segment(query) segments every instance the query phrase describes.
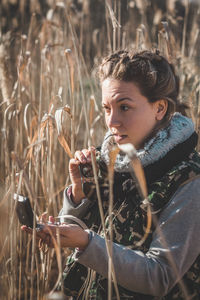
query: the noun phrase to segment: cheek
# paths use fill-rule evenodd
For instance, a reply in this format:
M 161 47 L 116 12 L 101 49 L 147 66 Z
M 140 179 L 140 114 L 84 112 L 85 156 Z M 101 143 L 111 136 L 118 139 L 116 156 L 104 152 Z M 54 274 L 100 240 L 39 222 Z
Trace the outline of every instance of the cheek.
M 137 123 L 137 120 L 134 118 L 132 118 L 128 117 L 130 118 L 126 117 L 128 118 L 124 119 L 123 126 L 124 127 L 128 130 L 133 130 Z
M 147 124 L 151 125 L 152 124 L 156 121 L 154 109 L 150 106 L 144 106 L 141 110 L 139 115 L 141 122 L 142 127 L 143 125 L 145 126 Z
M 104 118 L 105 122 L 107 127 L 110 127 L 108 126 L 109 124 L 109 119 L 107 115 L 105 115 Z
M 137 113 L 131 114 L 125 118 L 123 124 L 126 129 L 131 132 L 131 131 L 135 133 L 136 134 L 140 132 L 145 132 L 152 129 L 154 126 L 156 122 L 156 121 L 152 113 L 145 109 L 138 112 Z
M 105 115 L 104 117 L 105 123 L 108 129 L 109 127 L 109 129 L 113 127 L 112 126 L 110 123 L 111 123 L 110 120 L 111 122 L 110 117 L 109 115 Z

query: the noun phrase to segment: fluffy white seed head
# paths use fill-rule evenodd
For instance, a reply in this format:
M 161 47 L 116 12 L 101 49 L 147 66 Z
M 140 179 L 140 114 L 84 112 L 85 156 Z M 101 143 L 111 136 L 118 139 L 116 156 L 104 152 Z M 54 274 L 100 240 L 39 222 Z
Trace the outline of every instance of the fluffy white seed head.
M 130 159 L 134 159 L 132 158 L 136 157 L 137 153 L 135 147 L 134 148 L 133 144 L 129 143 L 125 144 L 123 144 L 118 146 L 120 150 L 127 154 Z

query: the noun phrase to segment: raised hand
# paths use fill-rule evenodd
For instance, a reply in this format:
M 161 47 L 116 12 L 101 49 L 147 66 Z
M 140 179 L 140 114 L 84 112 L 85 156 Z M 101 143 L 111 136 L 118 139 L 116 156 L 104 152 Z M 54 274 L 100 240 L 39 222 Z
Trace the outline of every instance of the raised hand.
M 79 168 L 80 164 L 92 163 L 91 162 L 91 157 L 92 153 L 95 154 L 95 147 L 91 147 L 90 149 L 84 149 L 80 151 L 80 150 L 75 152 L 74 158 L 71 159 L 69 163 L 69 171 L 70 177 L 72 184 L 72 192 L 74 201 L 76 204 L 80 203 L 81 199 L 85 197 L 85 195 L 82 190 L 82 186 L 80 170 Z

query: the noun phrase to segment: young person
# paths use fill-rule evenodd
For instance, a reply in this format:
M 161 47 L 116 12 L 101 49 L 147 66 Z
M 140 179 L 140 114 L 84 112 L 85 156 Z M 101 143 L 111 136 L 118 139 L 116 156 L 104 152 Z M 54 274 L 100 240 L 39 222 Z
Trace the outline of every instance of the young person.
M 179 90 L 179 80 L 175 73 L 173 66 L 157 50 L 134 53 L 130 51 L 118 51 L 104 58 L 99 68 L 99 76 L 102 87 L 102 105 L 105 112 L 105 119 L 108 130 L 100 149 L 91 148 L 76 152 L 74 158 L 70 160 L 69 169 L 72 184 L 64 193 L 64 202 L 60 215 L 71 214 L 83 220 L 90 230 L 85 230 L 76 224 L 46 225 L 42 234 L 49 235 L 49 229 L 55 237 L 59 230 L 61 246 L 78 248 L 68 262 L 64 283 L 66 294 L 71 295 L 76 299 L 84 299 L 87 290 L 88 299 L 108 299 L 108 256 L 105 240 L 105 233 L 102 229 L 96 190 L 93 182 L 84 181 L 80 171 L 81 166 L 91 164 L 91 153 L 98 153 L 100 158 L 97 163 L 101 198 L 105 220 L 106 231 L 108 227 L 109 188 L 107 177 L 107 167 L 109 163 L 109 154 L 113 147 L 129 143 L 135 146 L 145 174 L 148 191 L 148 199 L 153 220 L 150 231 L 146 239 L 141 242 L 147 230 L 146 225 L 148 221 L 147 210 L 136 183 L 130 172 L 130 158 L 122 152 L 117 155 L 114 171 L 112 224 L 113 230 L 112 257 L 120 299 L 195 299 L 200 299 L 200 241 L 199 237 L 200 221 L 199 215 L 200 203 L 200 158 L 195 149 L 197 142 L 197 137 L 192 120 L 184 115 L 184 107 L 178 102 Z M 116 291 L 113 287 L 112 297 L 117 300 Z

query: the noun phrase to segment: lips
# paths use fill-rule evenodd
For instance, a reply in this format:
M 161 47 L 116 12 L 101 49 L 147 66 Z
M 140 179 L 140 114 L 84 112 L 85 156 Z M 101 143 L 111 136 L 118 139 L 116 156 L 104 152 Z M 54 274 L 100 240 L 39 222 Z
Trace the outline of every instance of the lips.
M 127 138 L 127 135 L 122 135 L 114 134 L 115 141 L 118 143 L 122 141 L 126 138 Z

